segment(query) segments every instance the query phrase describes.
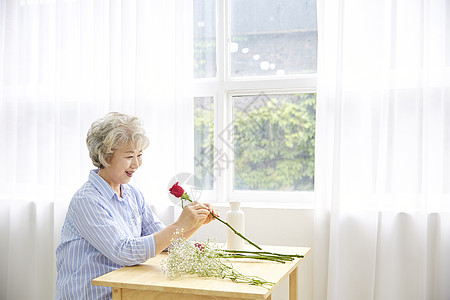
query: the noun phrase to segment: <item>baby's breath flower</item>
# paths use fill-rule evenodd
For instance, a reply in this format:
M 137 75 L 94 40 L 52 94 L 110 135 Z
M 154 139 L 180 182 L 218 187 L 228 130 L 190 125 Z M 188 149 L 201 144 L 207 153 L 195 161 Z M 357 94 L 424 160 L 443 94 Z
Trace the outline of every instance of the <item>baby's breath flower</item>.
M 205 277 L 227 278 L 235 282 L 244 283 L 260 286 L 270 289 L 275 284 L 255 276 L 247 276 L 240 273 L 234 269 L 229 261 L 225 258 L 228 254 L 219 249 L 218 244 L 208 239 L 206 242 L 198 243 L 192 243 L 186 240 L 181 234 L 172 239 L 172 243 L 169 249 L 169 254 L 167 259 L 163 260 L 162 264 L 162 268 L 165 275 L 172 279 L 182 277 L 182 275 L 189 274 Z

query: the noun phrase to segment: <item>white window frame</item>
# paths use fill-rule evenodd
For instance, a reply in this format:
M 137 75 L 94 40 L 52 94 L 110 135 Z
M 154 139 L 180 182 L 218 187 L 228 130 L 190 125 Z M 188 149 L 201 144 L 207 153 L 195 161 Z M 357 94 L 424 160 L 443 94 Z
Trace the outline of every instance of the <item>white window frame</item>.
M 267 94 L 316 93 L 317 81 L 316 74 L 293 75 L 280 77 L 281 76 L 235 77 L 230 77 L 231 56 L 225 54 L 230 52 L 229 46 L 231 40 L 230 21 L 230 0 L 216 0 L 216 54 L 217 78 L 210 78 L 194 79 L 193 97 L 214 97 L 214 145 L 232 161 L 234 160 L 234 154 L 231 148 L 227 146 L 219 136 L 232 121 L 232 97 L 239 96 Z M 221 171 L 214 169 L 214 191 L 202 191 L 202 200 L 218 202 L 236 201 L 263 204 L 286 204 L 312 206 L 314 199 L 314 191 L 294 191 L 290 192 L 270 191 L 233 191 L 233 185 L 234 165 L 231 163 L 229 168 Z

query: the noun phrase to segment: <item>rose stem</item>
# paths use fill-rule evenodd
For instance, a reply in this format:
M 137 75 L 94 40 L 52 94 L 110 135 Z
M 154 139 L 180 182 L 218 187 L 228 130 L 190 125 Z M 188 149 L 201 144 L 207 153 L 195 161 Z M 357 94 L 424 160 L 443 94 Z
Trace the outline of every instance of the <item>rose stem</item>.
M 228 258 L 248 258 L 262 260 L 267 260 L 285 264 L 285 260 L 279 259 L 275 257 L 262 256 L 256 255 L 252 255 L 234 254 L 227 254 L 229 255 L 224 255 L 219 257 Z
M 262 251 L 254 251 L 236 250 L 224 250 L 222 251 L 233 253 L 241 253 L 260 254 L 264 254 L 273 255 L 281 257 L 281 256 L 290 257 L 294 257 L 301 258 L 305 257 L 303 255 L 291 254 L 282 254 L 270 252 Z
M 218 220 L 230 228 L 235 234 L 239 236 L 250 244 L 257 248 L 257 249 L 262 250 L 262 248 L 257 245 L 249 240 L 240 233 L 234 229 L 231 225 L 224 221 L 219 218 L 210 212 L 211 215 Z
M 211 214 L 213 217 L 221 222 L 230 228 L 235 234 L 239 236 L 250 244 L 257 248 L 257 249 L 262 250 L 262 248 L 257 245 L 249 240 L 236 230 L 229 224 L 221 219 L 210 212 L 210 216 Z M 181 199 L 185 199 L 191 202 L 193 202 L 185 192 L 181 197 Z M 185 196 L 186 194 L 187 198 L 183 196 Z

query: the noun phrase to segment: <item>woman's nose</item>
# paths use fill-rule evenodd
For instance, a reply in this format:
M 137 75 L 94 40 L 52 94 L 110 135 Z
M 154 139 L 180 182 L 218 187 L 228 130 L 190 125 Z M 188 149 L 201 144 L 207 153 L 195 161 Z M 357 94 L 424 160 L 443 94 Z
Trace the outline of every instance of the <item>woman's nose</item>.
M 131 162 L 131 167 L 136 168 L 138 168 L 140 166 L 139 163 L 138 159 L 135 157 L 134 157 Z

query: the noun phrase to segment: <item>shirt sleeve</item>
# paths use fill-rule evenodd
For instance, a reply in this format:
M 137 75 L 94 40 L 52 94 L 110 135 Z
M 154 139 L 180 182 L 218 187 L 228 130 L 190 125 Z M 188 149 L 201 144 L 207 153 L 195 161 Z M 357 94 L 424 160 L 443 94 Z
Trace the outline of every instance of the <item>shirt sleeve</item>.
M 139 264 L 156 255 L 155 250 L 155 243 L 153 234 L 136 238 L 128 236 L 118 223 L 113 218 L 108 209 L 102 206 L 101 202 L 96 201 L 95 197 L 90 197 L 86 196 L 78 200 L 73 207 L 75 216 L 73 220 L 75 228 L 79 231 L 80 235 L 84 238 L 94 247 L 100 252 L 114 262 L 122 266 L 129 266 Z
M 142 198 L 142 231 L 141 235 L 144 236 L 148 236 L 160 231 L 166 227 L 153 212 L 147 202 Z

